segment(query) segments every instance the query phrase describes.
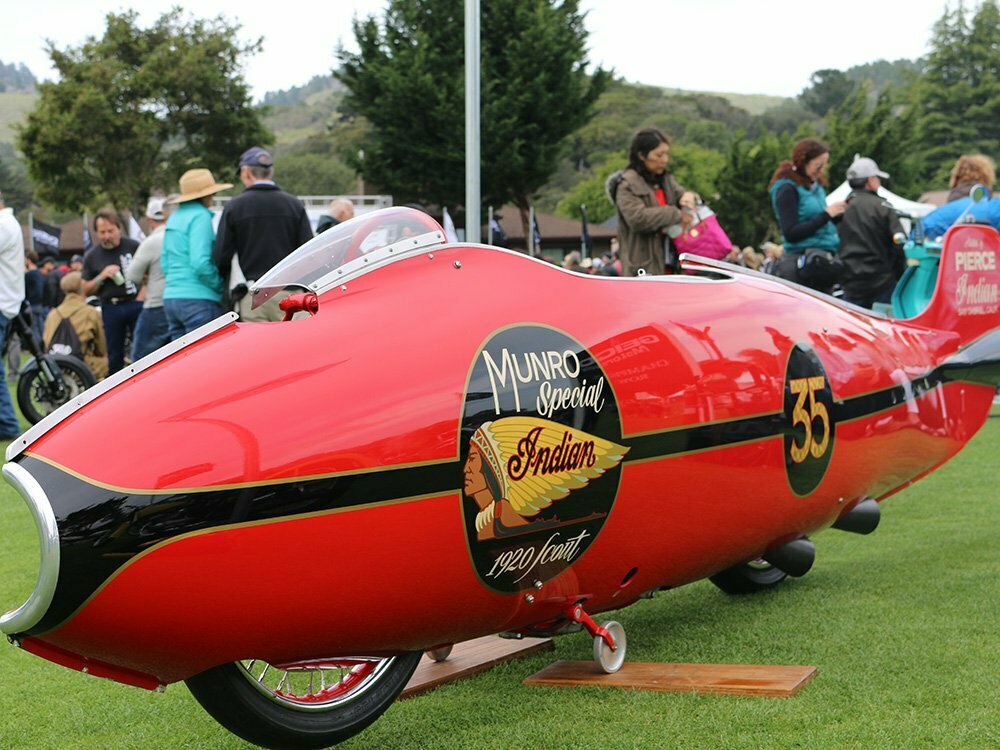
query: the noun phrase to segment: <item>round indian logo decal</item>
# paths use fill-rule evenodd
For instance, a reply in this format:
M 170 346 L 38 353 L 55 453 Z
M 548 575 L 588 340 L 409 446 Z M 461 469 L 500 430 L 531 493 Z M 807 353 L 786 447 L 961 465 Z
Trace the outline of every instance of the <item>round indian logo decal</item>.
M 791 350 L 786 368 L 784 395 L 784 444 L 786 471 L 790 487 L 797 496 L 805 496 L 814 491 L 824 477 L 830 461 L 835 437 L 835 425 L 832 419 L 833 399 L 831 387 L 821 360 L 811 347 L 798 342 Z
M 617 403 L 605 373 L 586 349 L 561 331 L 537 325 L 524 325 L 500 330 L 485 342 L 473 363 L 465 397 L 460 444 L 465 529 L 471 556 L 480 579 L 493 590 L 514 593 L 555 577 L 580 558 L 599 533 L 617 496 L 622 460 L 629 449 L 621 445 L 621 426 Z

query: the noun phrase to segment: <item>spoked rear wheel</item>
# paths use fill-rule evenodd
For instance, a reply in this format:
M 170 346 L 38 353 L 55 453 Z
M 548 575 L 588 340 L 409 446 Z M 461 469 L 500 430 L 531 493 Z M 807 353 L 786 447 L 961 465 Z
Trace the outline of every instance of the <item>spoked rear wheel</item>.
M 729 594 L 737 595 L 754 593 L 772 588 L 782 582 L 788 576 L 785 572 L 761 559 L 736 565 L 711 576 L 709 580 L 723 591 Z
M 248 660 L 215 667 L 186 680 L 187 687 L 205 710 L 230 731 L 250 742 L 270 748 L 323 748 L 345 740 L 364 729 L 384 712 L 404 688 L 421 657 L 421 651 L 387 658 L 364 657 L 319 659 L 288 664 L 273 665 L 259 660 Z

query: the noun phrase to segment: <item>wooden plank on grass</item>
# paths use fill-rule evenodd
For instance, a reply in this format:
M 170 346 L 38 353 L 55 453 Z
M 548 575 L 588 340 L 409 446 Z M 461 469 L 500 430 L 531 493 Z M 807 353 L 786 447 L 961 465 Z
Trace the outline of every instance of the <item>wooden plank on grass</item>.
M 618 673 L 606 674 L 592 661 L 568 661 L 560 660 L 524 680 L 524 684 L 550 686 L 597 686 L 627 688 L 661 692 L 690 692 L 769 697 L 791 697 L 812 679 L 817 670 L 815 666 L 716 664 L 653 663 L 626 662 Z
M 454 645 L 451 655 L 445 661 L 435 662 L 425 655 L 399 698 L 407 698 L 415 696 L 444 684 L 467 678 L 500 664 L 554 648 L 551 639 L 503 639 L 496 636 L 487 636 Z

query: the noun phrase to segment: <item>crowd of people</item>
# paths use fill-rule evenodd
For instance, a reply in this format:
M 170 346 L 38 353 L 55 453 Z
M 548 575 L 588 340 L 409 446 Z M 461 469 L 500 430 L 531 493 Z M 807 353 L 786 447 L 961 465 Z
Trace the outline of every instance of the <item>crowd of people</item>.
M 178 178 L 179 191 L 168 195 L 156 194 L 149 199 L 144 213 L 149 232 L 141 242 L 129 237 L 122 215 L 112 206 L 97 211 L 91 222 L 94 245 L 83 255 L 75 255 L 63 266 L 51 255 L 40 257 L 31 249 L 25 250 L 20 224 L 0 199 L 0 340 L 6 339 L 11 320 L 20 313 L 23 304 L 29 309 L 33 333 L 45 350 L 58 351 L 59 330 L 67 323 L 73 328 L 74 352 L 99 380 L 223 314 L 226 309 L 237 311 L 242 320 L 281 320 L 280 293 L 253 310 L 248 289 L 257 278 L 314 235 L 303 202 L 280 189 L 274 179 L 274 163 L 269 151 L 254 146 L 240 156 L 237 169 L 243 191 L 224 205 L 216 228 L 211 206 L 217 194 L 233 187 L 233 183 L 217 182 L 209 169 L 190 169 Z M 9 439 L 20 432 L 6 387 L 0 390 L 0 439 Z M 346 199 L 334 200 L 317 228 L 321 231 L 353 217 L 353 205 Z M 12 341 L 9 364 L 12 378 L 20 368 L 20 348 Z
M 891 177 L 871 159 L 857 154 L 845 175 L 851 191 L 846 200 L 828 201 L 826 172 L 830 157 L 829 148 L 819 139 L 805 138 L 796 143 L 789 158 L 778 165 L 767 188 L 783 243 L 764 243 L 759 254 L 752 248 L 721 248 L 717 257 L 783 278 L 829 294 L 838 288 L 844 300 L 868 308 L 891 302 L 891 295 L 907 264 L 901 241 L 906 237 L 897 211 L 878 194 L 883 181 Z M 697 222 L 695 207 L 699 197 L 679 185 L 669 170 L 670 141 L 660 130 L 649 128 L 636 132 L 629 149 L 627 169 L 608 180 L 608 192 L 617 209 L 621 274 L 630 276 L 678 272 L 678 244 Z M 927 237 L 938 239 L 962 215 L 1000 227 L 1000 197 L 975 202 L 969 191 L 978 184 L 991 191 L 996 177 L 993 161 L 983 155 L 963 155 L 952 170 L 948 202 L 922 219 Z M 598 268 L 608 268 L 607 258 Z
M 249 283 L 313 235 L 303 204 L 276 185 L 272 155 L 258 146 L 243 153 L 238 162 L 238 176 L 245 190 L 224 206 L 216 233 L 211 207 L 217 194 L 233 187 L 233 183 L 218 182 L 208 168 L 192 168 L 179 177 L 179 193 L 150 198 L 144 214 L 151 231 L 141 244 L 123 235 L 123 222 L 114 208 L 102 209 L 92 219 L 97 245 L 84 256 L 82 275 L 84 294 L 98 296 L 108 353 L 108 374 L 121 370 L 127 355 L 134 361 L 220 316 L 226 308 L 238 309 L 243 320 L 277 320 L 280 316 L 276 298 L 258 310 L 250 310 Z M 124 350 L 129 339 L 133 343 L 130 353 Z
M 35 336 L 48 347 L 63 320 L 73 325 L 84 360 L 98 380 L 121 369 L 128 358 L 135 361 L 221 315 L 225 309 L 236 310 L 243 321 L 281 320 L 280 293 L 254 309 L 249 291 L 252 282 L 314 235 L 302 202 L 276 185 L 273 158 L 264 148 L 252 147 L 239 156 L 237 173 L 244 190 L 225 204 L 215 230 L 211 206 L 217 194 L 233 187 L 203 168 L 191 169 L 179 177 L 179 193 L 151 196 L 144 213 L 150 232 L 141 243 L 127 236 L 122 218 L 115 208 L 103 208 L 92 217 L 94 247 L 63 264 L 25 249 L 20 226 L 0 197 L 0 339 L 6 338 L 9 322 L 25 303 L 31 310 Z M 830 201 L 826 194 L 829 148 L 817 138 L 804 138 L 795 144 L 789 159 L 779 163 L 767 187 L 782 243 L 765 242 L 760 248 L 719 247 L 711 255 L 828 293 L 837 287 L 845 300 L 867 308 L 889 301 L 906 263 L 900 239 L 905 237 L 898 213 L 878 193 L 888 175 L 872 159 L 856 155 L 846 175 L 851 191 L 846 200 Z M 653 275 L 679 272 L 678 254 L 705 214 L 699 195 L 682 187 L 669 170 L 671 139 L 654 127 L 637 131 L 628 149 L 628 167 L 608 179 L 608 195 L 617 207 L 618 235 L 609 251 L 593 259 L 570 251 L 562 266 L 577 272 L 615 276 Z M 995 164 L 985 155 L 963 155 L 952 170 L 947 203 L 923 218 L 927 236 L 938 239 L 960 216 L 988 222 L 1000 230 L 1000 197 L 976 201 L 971 189 L 978 184 L 991 191 L 995 180 Z M 336 199 L 316 228 L 319 233 L 355 215 L 351 201 Z M 0 388 L 0 440 L 19 432 L 7 390 Z M 19 366 L 19 349 L 14 346 L 9 365 L 14 376 Z M 99 310 L 87 303 L 88 296 L 99 300 Z M 722 231 L 717 242 L 729 242 Z

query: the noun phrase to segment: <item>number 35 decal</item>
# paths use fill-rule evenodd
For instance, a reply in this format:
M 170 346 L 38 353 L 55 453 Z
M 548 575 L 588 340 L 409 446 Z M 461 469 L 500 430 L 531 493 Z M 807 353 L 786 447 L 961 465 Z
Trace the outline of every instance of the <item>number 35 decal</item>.
M 829 464 L 835 437 L 835 425 L 831 418 L 833 398 L 823 364 L 813 349 L 807 345 L 799 343 L 790 352 L 785 375 L 784 418 L 784 439 L 786 472 L 790 487 L 797 496 L 809 495 L 820 484 Z
M 830 444 L 830 427 L 829 412 L 826 405 L 816 399 L 816 391 L 822 391 L 826 386 L 825 376 L 814 376 L 805 378 L 799 378 L 788 381 L 790 392 L 798 396 L 792 415 L 793 426 L 802 425 L 805 430 L 805 439 L 801 445 L 796 444 L 794 438 L 790 451 L 791 460 L 795 463 L 802 463 L 810 454 L 815 458 L 822 458 Z M 821 427 L 817 432 L 822 436 L 818 440 L 812 427 L 816 420 L 820 420 Z M 804 407 L 808 396 L 808 410 Z

